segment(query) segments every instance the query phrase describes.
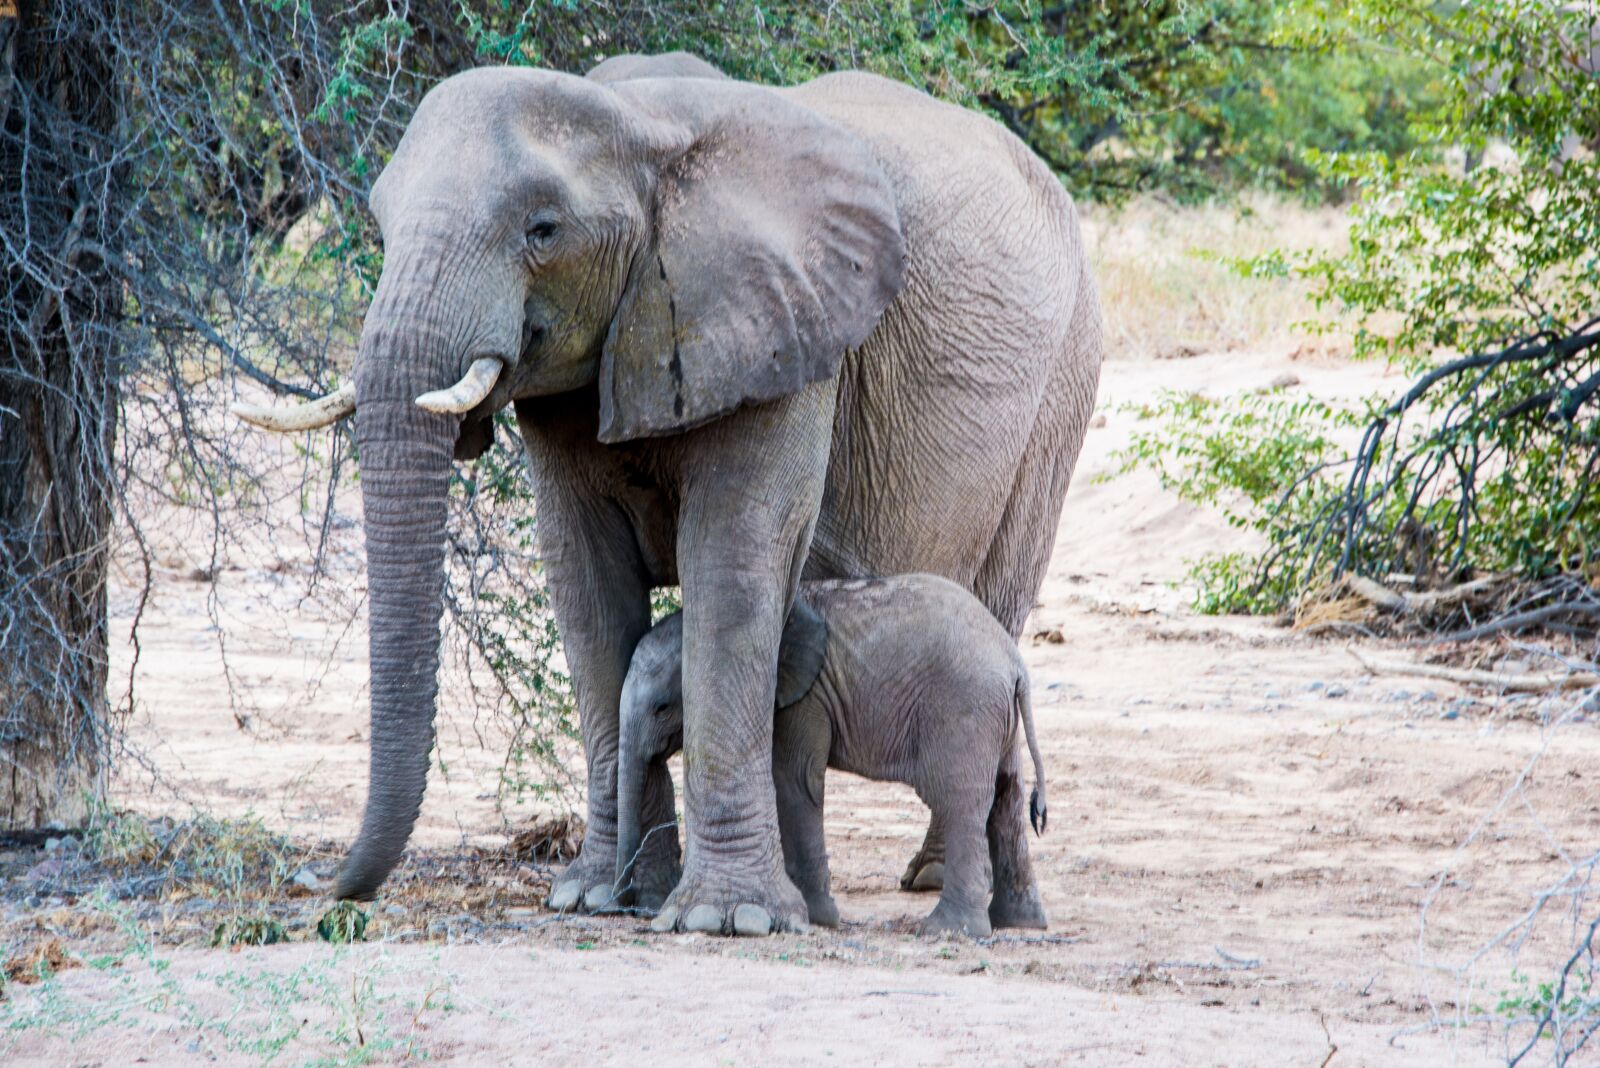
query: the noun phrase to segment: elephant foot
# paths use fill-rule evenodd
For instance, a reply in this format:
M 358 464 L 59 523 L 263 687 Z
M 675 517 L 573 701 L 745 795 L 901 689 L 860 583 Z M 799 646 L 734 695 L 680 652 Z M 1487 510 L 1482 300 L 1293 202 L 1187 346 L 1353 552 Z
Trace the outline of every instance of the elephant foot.
M 806 903 L 785 874 L 780 871 L 761 879 L 715 877 L 712 873 L 698 874 L 687 872 L 661 907 L 650 928 L 657 932 L 692 932 L 744 936 L 763 936 L 781 931 L 800 932 L 808 930 Z
M 645 836 L 626 877 L 628 881 L 617 899 L 630 907 L 633 912 L 652 916 L 656 914 L 681 878 L 680 849 L 676 822 L 653 827 Z
M 840 917 L 837 905 L 829 893 L 817 894 L 806 897 L 806 904 L 809 921 L 812 925 L 828 928 L 837 928 L 840 924 Z
M 943 889 L 945 861 L 943 835 L 938 835 L 930 828 L 928 838 L 909 863 L 900 881 L 900 886 L 903 892 L 937 892 Z
M 613 843 L 609 848 L 586 841 L 580 854 L 554 881 L 545 905 L 553 911 L 596 913 L 627 911 L 655 914 L 677 883 L 681 872 L 676 827 L 672 825 L 670 832 L 648 838 L 632 869 L 629 886 L 617 887 Z
M 988 910 L 989 920 L 993 928 L 1018 928 L 1044 930 L 1048 928 L 1048 921 L 1036 886 L 1030 885 L 1021 891 L 996 889 Z
M 932 913 L 918 925 L 917 934 L 924 937 L 937 937 L 949 934 L 959 934 L 977 938 L 989 937 L 992 933 L 992 926 L 988 917 L 982 909 L 959 906 L 942 897 Z
M 622 902 L 614 887 L 615 869 L 614 846 L 608 859 L 599 857 L 605 850 L 591 848 L 592 842 L 586 841 L 580 854 L 555 880 L 546 902 L 548 908 L 557 912 L 589 912 L 614 911 L 622 906 Z
M 642 872 L 636 867 L 633 879 L 633 903 L 635 911 L 651 915 L 657 914 L 681 877 L 681 868 L 675 863 L 646 867 Z
M 914 858 L 900 882 L 902 891 L 914 893 L 927 892 L 937 892 L 943 889 L 944 875 L 944 865 L 942 861 L 935 861 L 919 864 L 919 858 Z

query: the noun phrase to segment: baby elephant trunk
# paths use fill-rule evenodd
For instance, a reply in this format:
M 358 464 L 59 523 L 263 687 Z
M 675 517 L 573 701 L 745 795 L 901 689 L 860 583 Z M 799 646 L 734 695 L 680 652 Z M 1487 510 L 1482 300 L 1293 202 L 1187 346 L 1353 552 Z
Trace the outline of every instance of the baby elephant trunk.
M 1030 797 L 1029 812 L 1030 823 L 1036 835 L 1041 835 L 1046 828 L 1048 818 L 1046 784 L 1043 763 L 1037 740 L 1031 702 L 1029 679 L 1025 671 L 1018 674 L 1014 696 L 1014 703 L 1021 722 L 1034 767 L 1035 783 Z
M 641 827 L 645 782 L 648 770 L 649 755 L 638 751 L 637 741 L 632 746 L 625 737 L 619 756 L 618 775 L 618 807 L 616 888 L 620 899 L 629 900 L 634 864 L 642 844 L 643 834 Z

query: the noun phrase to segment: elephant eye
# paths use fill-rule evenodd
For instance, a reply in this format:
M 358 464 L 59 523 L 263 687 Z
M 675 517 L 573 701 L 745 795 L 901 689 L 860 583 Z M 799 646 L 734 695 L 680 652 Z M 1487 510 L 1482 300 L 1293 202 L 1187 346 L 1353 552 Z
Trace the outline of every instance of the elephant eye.
M 559 231 L 559 225 L 555 220 L 545 216 L 537 216 L 529 221 L 526 230 L 526 234 L 529 244 L 535 247 L 546 247 L 555 239 Z
M 672 705 L 668 702 L 664 702 L 659 704 L 654 708 L 653 713 L 656 717 L 664 717 L 669 711 Z

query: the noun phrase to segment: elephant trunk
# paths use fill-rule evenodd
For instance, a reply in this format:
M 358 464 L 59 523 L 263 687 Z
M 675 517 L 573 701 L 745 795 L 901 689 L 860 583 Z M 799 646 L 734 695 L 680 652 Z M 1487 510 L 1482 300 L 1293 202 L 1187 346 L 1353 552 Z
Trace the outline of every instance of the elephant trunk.
M 408 302 L 381 287 L 364 331 L 356 368 L 358 445 L 363 497 L 369 590 L 371 699 L 369 792 L 360 833 L 339 873 L 336 894 L 339 899 L 370 900 L 400 859 L 421 807 L 434 735 L 443 586 L 448 480 L 460 418 L 422 410 L 414 401 L 420 392 L 457 379 L 459 358 L 437 312 L 403 306 Z
M 616 887 L 625 894 L 633 875 L 633 866 L 643 842 L 642 822 L 646 783 L 653 757 L 647 752 L 638 736 L 637 724 L 625 719 L 622 725 L 617 777 L 617 860 Z

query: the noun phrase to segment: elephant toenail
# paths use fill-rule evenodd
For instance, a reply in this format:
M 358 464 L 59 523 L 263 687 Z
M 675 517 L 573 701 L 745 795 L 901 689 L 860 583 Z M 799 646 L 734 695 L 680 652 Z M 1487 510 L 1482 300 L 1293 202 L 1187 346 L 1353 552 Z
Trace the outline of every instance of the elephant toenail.
M 733 925 L 734 933 L 741 936 L 757 937 L 769 935 L 773 929 L 772 917 L 768 911 L 759 906 L 746 903 L 736 907 L 733 914 Z
M 668 906 L 663 908 L 650 923 L 650 930 L 659 933 L 668 933 L 674 929 L 679 913 L 675 907 Z
M 582 884 L 574 880 L 559 885 L 552 890 L 547 901 L 547 906 L 554 911 L 567 911 L 573 908 L 581 898 L 583 891 Z
M 723 927 L 723 914 L 717 907 L 707 904 L 700 904 L 690 909 L 684 919 L 683 930 L 690 932 L 720 933 Z
M 602 884 L 590 888 L 584 897 L 584 904 L 586 909 L 592 912 L 598 911 L 613 902 L 613 891 L 611 886 Z

